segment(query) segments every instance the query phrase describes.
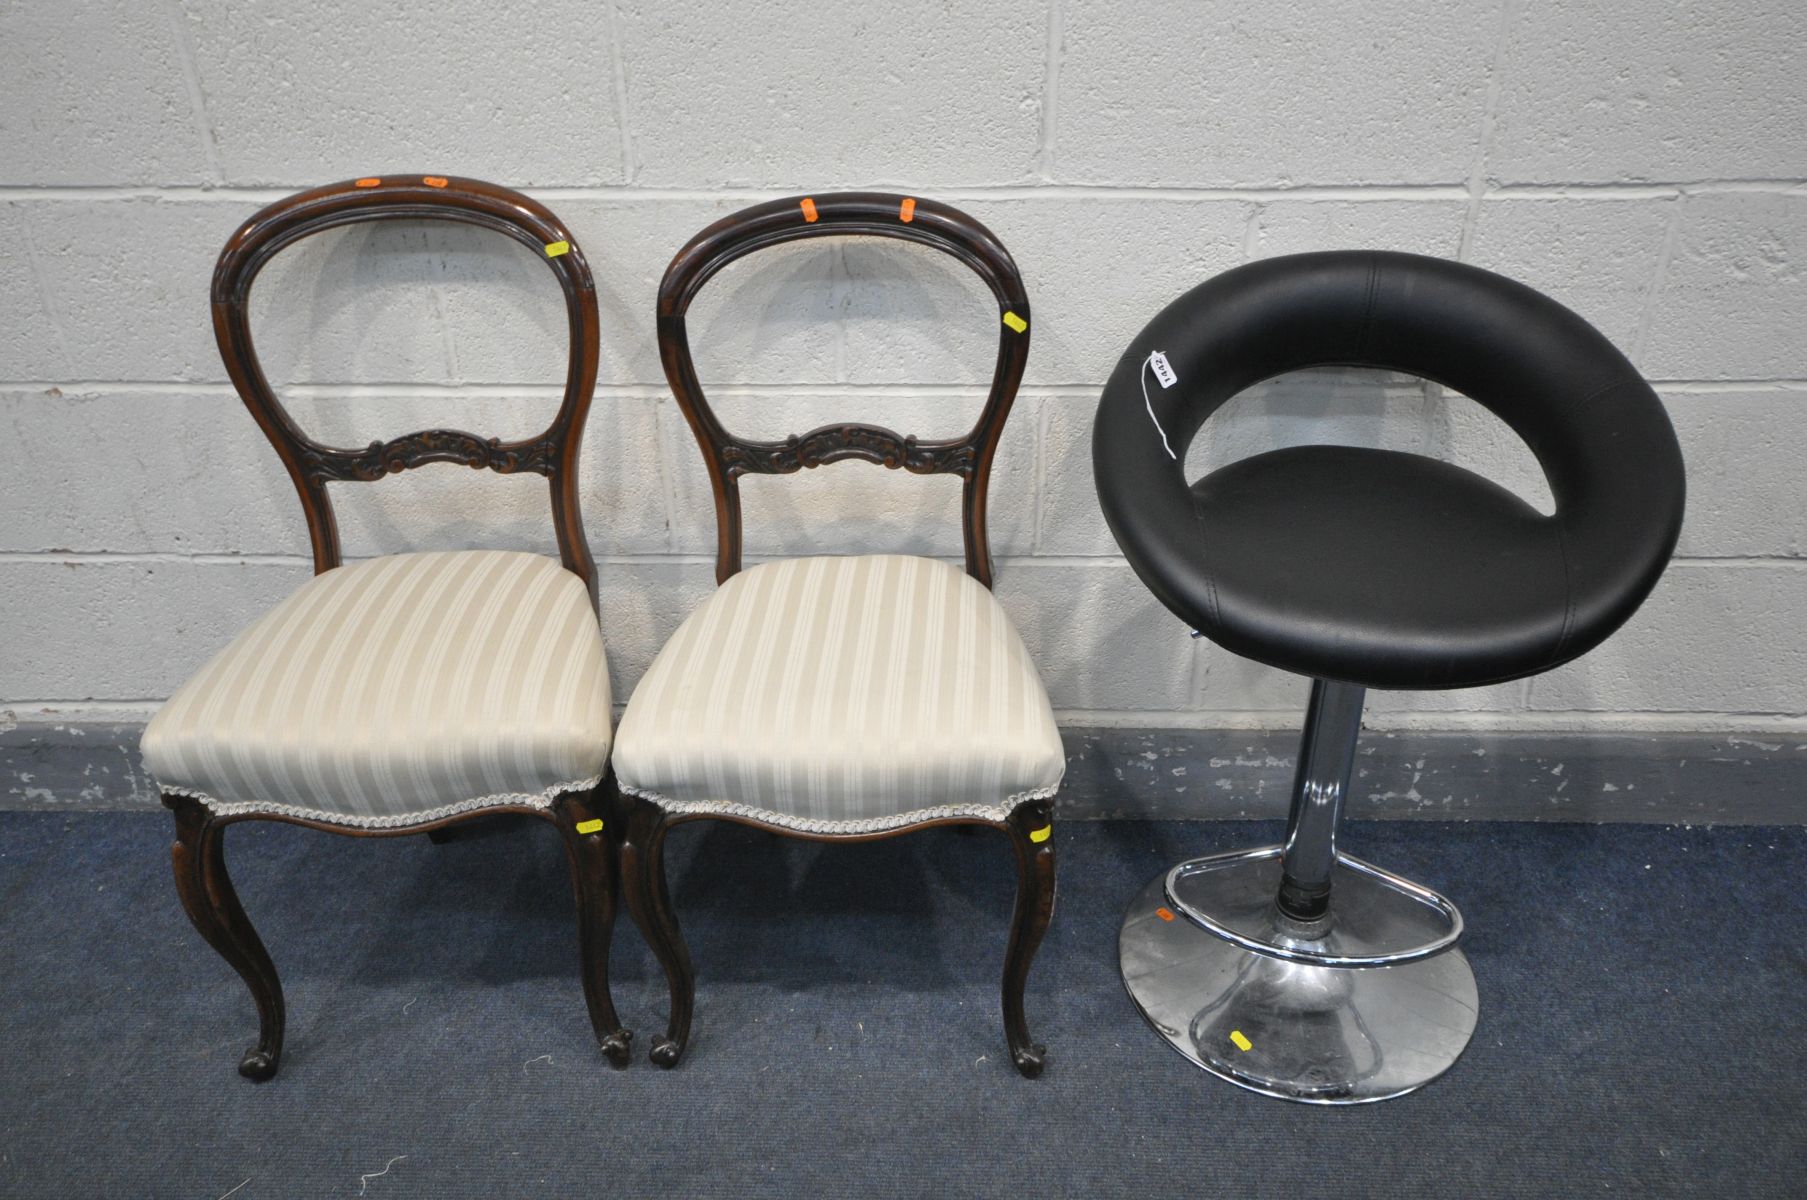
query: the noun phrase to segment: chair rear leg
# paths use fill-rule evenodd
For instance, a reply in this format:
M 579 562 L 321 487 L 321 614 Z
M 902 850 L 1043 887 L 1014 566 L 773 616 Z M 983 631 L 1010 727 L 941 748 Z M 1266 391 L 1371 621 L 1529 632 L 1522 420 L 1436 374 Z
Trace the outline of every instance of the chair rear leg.
M 175 813 L 176 835 L 172 855 L 177 890 L 186 913 L 202 937 L 239 973 L 251 991 L 260 1017 L 259 1042 L 248 1050 L 238 1066 L 245 1077 L 262 1083 L 276 1075 L 280 1062 L 286 1013 L 278 975 L 255 929 L 244 912 L 227 873 L 222 846 L 223 827 L 196 798 L 165 794 L 163 800 Z
M 622 1027 L 613 1002 L 609 980 L 609 958 L 618 889 L 614 860 L 620 837 L 613 773 L 589 793 L 570 793 L 560 798 L 551 814 L 563 837 L 571 866 L 577 913 L 584 992 L 593 1029 L 606 1058 L 618 1068 L 628 1065 L 632 1032 Z
M 666 1036 L 653 1038 L 648 1057 L 656 1064 L 667 1069 L 679 1063 L 687 1044 L 694 1005 L 695 978 L 688 952 L 672 909 L 665 875 L 664 848 L 669 822 L 665 813 L 654 804 L 643 799 L 627 798 L 624 803 L 628 810 L 621 860 L 622 879 L 631 915 L 666 973 L 670 996 L 670 1011 Z
M 1012 1059 L 1021 1075 L 1034 1079 L 1042 1073 L 1046 1058 L 1045 1046 L 1031 1041 L 1024 1009 L 1024 992 L 1031 964 L 1050 922 L 1055 900 L 1055 855 L 1049 802 L 1033 801 L 1019 805 L 1008 815 L 1006 828 L 1016 857 L 1018 884 L 1003 976 L 1002 997 L 1005 1030 Z

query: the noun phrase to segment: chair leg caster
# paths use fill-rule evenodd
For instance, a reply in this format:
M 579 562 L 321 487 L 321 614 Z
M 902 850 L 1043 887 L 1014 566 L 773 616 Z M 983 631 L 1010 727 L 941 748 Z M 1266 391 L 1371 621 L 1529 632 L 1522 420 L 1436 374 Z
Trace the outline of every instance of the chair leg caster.
M 258 1046 L 250 1049 L 242 1059 L 238 1067 L 239 1073 L 244 1077 L 255 1082 L 266 1082 L 275 1076 L 279 1066 L 279 1058 L 278 1054 Z
M 659 1037 L 654 1039 L 650 1049 L 649 1057 L 651 1061 L 662 1068 L 669 1069 L 677 1065 L 683 1053 L 683 1047 L 676 1041 L 668 1037 Z
M 1040 1044 L 1033 1044 L 1025 1047 L 1013 1048 L 1011 1052 L 1016 1069 L 1026 1078 L 1035 1079 L 1041 1077 L 1046 1061 L 1046 1048 Z

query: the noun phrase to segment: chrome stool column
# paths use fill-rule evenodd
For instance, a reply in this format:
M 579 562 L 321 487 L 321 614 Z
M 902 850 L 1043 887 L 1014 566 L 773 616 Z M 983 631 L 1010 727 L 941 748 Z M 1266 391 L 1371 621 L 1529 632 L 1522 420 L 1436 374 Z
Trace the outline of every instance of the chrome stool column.
M 1356 1105 L 1409 1093 L 1443 1074 L 1466 1049 L 1477 1020 L 1477 989 L 1468 961 L 1456 945 L 1464 929 L 1460 913 L 1445 897 L 1336 850 L 1336 836 L 1351 773 L 1365 690 L 1360 685 L 1314 680 L 1303 735 L 1285 844 L 1190 859 L 1149 883 L 1129 908 L 1120 932 L 1120 965 L 1127 989 L 1145 1017 L 1175 1048 L 1206 1070 L 1250 1090 L 1307 1103 Z

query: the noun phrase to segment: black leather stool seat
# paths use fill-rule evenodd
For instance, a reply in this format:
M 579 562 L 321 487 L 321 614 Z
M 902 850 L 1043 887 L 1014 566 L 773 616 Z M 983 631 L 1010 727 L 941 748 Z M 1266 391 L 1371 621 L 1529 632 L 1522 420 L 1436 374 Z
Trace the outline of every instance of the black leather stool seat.
M 1216 609 L 1215 639 L 1227 648 L 1289 670 L 1336 679 L 1398 679 L 1419 687 L 1515 676 L 1541 669 L 1552 657 L 1562 633 L 1569 600 L 1559 527 L 1512 493 L 1467 470 L 1421 455 L 1342 446 L 1305 446 L 1261 454 L 1221 468 L 1192 485 L 1201 523 L 1203 559 Z
M 1579 316 L 1530 288 L 1473 266 L 1400 253 L 1339 251 L 1267 259 L 1222 274 L 1173 301 L 1135 339 L 1107 383 L 1094 426 L 1094 467 L 1101 508 L 1129 563 L 1158 598 L 1203 635 L 1243 656 L 1316 678 L 1378 688 L 1441 689 L 1501 682 L 1557 667 L 1597 645 L 1635 611 L 1660 577 L 1679 535 L 1685 488 L 1680 450 L 1660 400 L 1623 355 Z M 1547 517 L 1479 475 L 1437 460 L 1398 452 L 1325 445 L 1278 450 L 1242 460 L 1188 483 L 1185 450 L 1216 409 L 1246 387 L 1285 372 L 1327 364 L 1379 368 L 1431 378 L 1487 407 L 1525 441 L 1547 477 L 1556 510 Z

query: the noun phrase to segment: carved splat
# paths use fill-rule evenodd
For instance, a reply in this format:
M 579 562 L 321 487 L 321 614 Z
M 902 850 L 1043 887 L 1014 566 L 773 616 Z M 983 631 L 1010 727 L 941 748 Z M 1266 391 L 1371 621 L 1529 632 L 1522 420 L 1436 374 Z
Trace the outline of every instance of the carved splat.
M 374 441 L 364 451 L 348 451 L 308 444 L 300 448 L 300 459 L 309 478 L 320 481 L 370 481 L 429 463 L 452 463 L 507 474 L 529 472 L 551 476 L 557 469 L 557 440 L 545 437 L 505 443 L 496 438 L 485 439 L 460 431 L 439 429 L 418 432 L 387 441 Z
M 791 473 L 850 459 L 872 462 L 890 469 L 901 468 L 917 474 L 949 473 L 970 477 L 977 459 L 975 448 L 966 439 L 924 442 L 913 436 L 901 436 L 886 428 L 856 423 L 821 427 L 803 435 L 793 435 L 781 442 L 756 442 L 733 439 L 722 444 L 719 452 L 724 469 L 731 475 Z

